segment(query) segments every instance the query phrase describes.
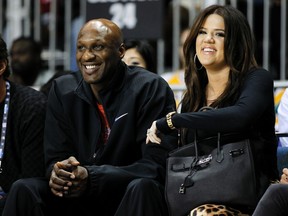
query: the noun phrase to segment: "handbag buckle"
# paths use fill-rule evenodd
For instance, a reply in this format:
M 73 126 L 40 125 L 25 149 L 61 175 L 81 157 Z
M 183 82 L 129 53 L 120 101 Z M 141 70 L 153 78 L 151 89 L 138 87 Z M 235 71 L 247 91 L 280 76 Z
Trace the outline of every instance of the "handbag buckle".
M 232 157 L 236 157 L 241 155 L 244 154 L 244 149 L 233 149 L 235 150 L 230 150 L 229 153 Z

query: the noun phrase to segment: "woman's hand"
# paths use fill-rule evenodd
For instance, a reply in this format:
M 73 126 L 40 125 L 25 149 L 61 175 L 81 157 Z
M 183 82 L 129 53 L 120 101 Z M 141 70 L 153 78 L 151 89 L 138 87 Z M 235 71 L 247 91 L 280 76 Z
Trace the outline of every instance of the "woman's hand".
M 158 131 L 156 125 L 156 121 L 154 121 L 151 126 L 147 131 L 146 144 L 148 144 L 150 142 L 160 144 L 161 140 L 157 135 Z
M 288 169 L 286 168 L 284 168 L 282 172 L 281 179 L 280 178 L 280 183 L 287 184 L 288 184 Z

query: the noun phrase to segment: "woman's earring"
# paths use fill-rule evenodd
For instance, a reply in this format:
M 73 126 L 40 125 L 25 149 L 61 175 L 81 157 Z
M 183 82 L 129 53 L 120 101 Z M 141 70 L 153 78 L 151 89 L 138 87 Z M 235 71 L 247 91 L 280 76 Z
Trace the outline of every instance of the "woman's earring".
M 197 58 L 197 54 L 195 52 L 194 58 L 194 62 L 196 70 L 200 70 L 204 67 L 203 66 L 199 61 L 198 59 L 198 61 L 201 65 L 201 67 L 199 68 L 197 68 L 197 61 L 196 63 Z

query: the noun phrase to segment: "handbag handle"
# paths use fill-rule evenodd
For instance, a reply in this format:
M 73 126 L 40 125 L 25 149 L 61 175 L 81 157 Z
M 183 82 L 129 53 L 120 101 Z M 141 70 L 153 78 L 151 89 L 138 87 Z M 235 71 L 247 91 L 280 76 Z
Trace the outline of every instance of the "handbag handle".
M 220 132 L 218 132 L 217 135 L 217 157 L 216 161 L 219 163 L 221 163 L 223 161 L 224 157 L 224 155 L 222 151 L 221 152 L 220 138 L 221 140 Z M 195 165 L 197 162 L 199 157 L 197 141 L 197 130 L 195 130 L 194 137 L 195 154 L 196 161 Z M 198 112 L 201 112 L 207 110 L 212 110 L 216 108 L 214 108 L 209 106 L 205 106 L 201 108 L 200 108 Z

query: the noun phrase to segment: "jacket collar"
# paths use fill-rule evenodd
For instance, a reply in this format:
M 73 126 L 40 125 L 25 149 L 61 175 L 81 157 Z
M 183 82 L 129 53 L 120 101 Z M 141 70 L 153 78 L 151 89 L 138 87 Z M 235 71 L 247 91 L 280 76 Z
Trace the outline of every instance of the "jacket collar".
M 104 89 L 99 92 L 103 99 L 104 99 L 104 95 L 116 93 L 122 89 L 124 85 L 127 73 L 127 66 L 124 62 L 120 61 L 119 66 L 117 71 L 115 71 L 114 75 L 110 81 L 107 88 Z M 95 100 L 96 101 L 90 86 L 90 84 L 86 83 L 83 78 L 80 71 L 79 70 L 77 77 L 79 81 L 77 86 L 75 90 L 75 94 L 79 96 L 81 98 L 89 103 L 94 104 Z

